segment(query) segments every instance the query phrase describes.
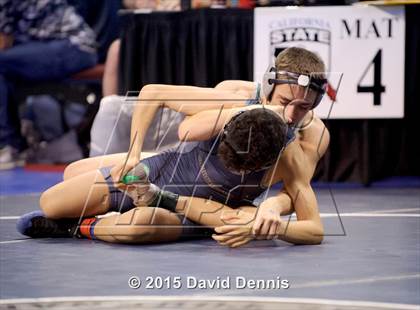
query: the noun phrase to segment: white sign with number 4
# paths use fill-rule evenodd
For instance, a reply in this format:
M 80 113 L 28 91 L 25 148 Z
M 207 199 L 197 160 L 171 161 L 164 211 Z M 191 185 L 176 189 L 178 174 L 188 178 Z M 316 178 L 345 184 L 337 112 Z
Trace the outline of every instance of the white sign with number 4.
M 405 11 L 403 6 L 372 6 L 359 5 L 355 6 L 307 7 L 258 8 L 255 10 L 254 41 L 254 80 L 260 81 L 272 58 L 284 49 L 291 46 L 300 46 L 315 52 L 324 60 L 327 68 L 330 87 L 330 94 L 338 89 L 335 103 L 331 106 L 331 96 L 325 96 L 321 103 L 316 109 L 316 113 L 323 118 L 402 118 L 404 114 L 404 74 L 405 52 Z

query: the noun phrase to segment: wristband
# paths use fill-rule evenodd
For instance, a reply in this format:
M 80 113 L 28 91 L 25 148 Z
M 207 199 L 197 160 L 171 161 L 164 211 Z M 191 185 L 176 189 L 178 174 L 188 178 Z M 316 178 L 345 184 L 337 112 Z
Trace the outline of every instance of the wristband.
M 172 212 L 175 212 L 177 204 L 179 197 L 179 195 L 168 191 L 160 190 L 158 194 L 149 206 L 152 207 L 157 207 L 165 209 Z

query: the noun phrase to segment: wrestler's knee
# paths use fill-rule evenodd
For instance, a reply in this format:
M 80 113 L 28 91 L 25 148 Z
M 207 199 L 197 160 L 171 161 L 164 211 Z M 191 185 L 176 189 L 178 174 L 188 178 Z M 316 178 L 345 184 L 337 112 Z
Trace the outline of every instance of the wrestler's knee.
M 63 179 L 66 180 L 70 179 L 83 173 L 86 172 L 87 168 L 87 164 L 85 159 L 83 159 L 74 162 L 68 165 L 65 169 L 63 175 Z
M 51 188 L 42 193 L 42 194 L 39 201 L 40 207 L 43 212 L 47 218 L 56 219 L 60 218 L 60 215 L 58 211 L 60 210 L 59 204 L 60 200 L 54 188 Z
M 163 226 L 166 224 L 170 224 L 171 221 L 167 218 L 171 216 L 171 212 L 161 208 L 145 207 L 139 207 L 134 209 L 132 225 L 135 230 L 135 227 L 141 227 L 145 233 L 153 234 L 158 231 L 159 226 Z

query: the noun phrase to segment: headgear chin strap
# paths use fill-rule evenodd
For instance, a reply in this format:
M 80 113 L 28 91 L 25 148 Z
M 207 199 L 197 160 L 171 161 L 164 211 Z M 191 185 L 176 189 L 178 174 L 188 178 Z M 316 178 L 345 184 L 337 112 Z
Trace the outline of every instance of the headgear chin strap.
M 315 78 L 311 76 L 285 71 L 277 71 L 275 67 L 270 67 L 265 73 L 263 77 L 262 86 L 263 92 L 265 97 L 269 99 L 272 94 L 275 85 L 280 84 L 294 84 L 305 87 L 308 87 L 316 91 L 317 95 L 313 104 L 312 109 L 319 105 L 326 91 L 327 81 L 326 79 L 319 78 Z M 282 79 L 278 79 L 279 76 L 286 76 Z

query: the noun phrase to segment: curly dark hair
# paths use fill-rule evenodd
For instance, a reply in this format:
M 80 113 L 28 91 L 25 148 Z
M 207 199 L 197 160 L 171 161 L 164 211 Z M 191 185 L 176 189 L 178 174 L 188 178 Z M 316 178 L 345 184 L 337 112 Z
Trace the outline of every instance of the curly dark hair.
M 261 169 L 274 163 L 282 150 L 286 141 L 287 126 L 277 113 L 265 108 L 256 108 L 258 109 L 246 110 L 235 116 L 229 121 L 225 127 L 218 149 L 218 154 L 219 158 L 227 169 L 234 171 L 255 171 Z

